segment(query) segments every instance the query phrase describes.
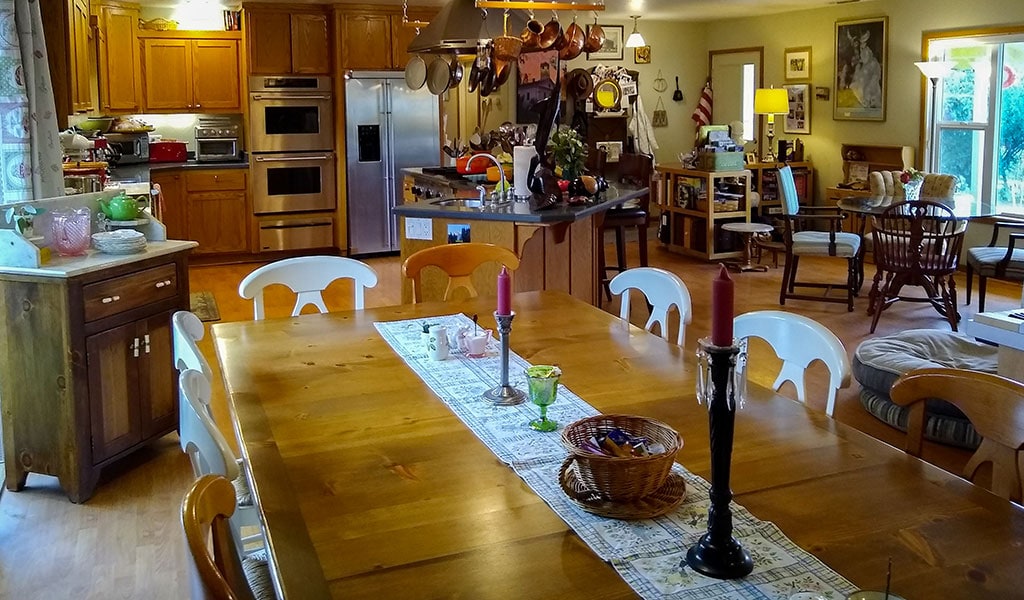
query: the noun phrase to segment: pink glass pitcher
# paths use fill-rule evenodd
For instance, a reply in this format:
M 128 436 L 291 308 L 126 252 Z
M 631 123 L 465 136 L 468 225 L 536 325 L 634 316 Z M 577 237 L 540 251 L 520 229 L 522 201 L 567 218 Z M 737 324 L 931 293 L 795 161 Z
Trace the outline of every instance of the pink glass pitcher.
M 61 256 L 76 256 L 85 254 L 90 245 L 91 223 L 91 211 L 86 207 L 79 207 L 53 211 L 51 215 L 51 240 L 52 246 Z

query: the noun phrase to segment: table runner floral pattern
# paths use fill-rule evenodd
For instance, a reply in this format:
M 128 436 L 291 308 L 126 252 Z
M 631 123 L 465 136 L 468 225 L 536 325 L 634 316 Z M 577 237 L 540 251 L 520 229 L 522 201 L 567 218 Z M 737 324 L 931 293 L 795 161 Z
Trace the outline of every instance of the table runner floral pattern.
M 484 358 L 469 358 L 454 348 L 446 361 L 431 361 L 422 339 L 423 319 L 374 323 L 377 330 L 390 346 L 477 437 L 555 511 L 598 556 L 609 563 L 640 596 L 650 599 L 784 599 L 798 591 L 812 591 L 832 599 L 843 599 L 855 586 L 787 538 L 774 524 L 759 520 L 742 507 L 733 502 L 734 535 L 752 555 L 755 571 L 741 580 L 712 579 L 680 565 L 688 549 L 706 532 L 710 484 L 676 463 L 672 470 L 686 480 L 687 494 L 681 506 L 663 517 L 632 522 L 599 517 L 579 509 L 561 490 L 558 473 L 566 453 L 557 433 L 537 433 L 527 426 L 528 421 L 537 416 L 538 408 L 528 402 L 515 406 L 495 406 L 481 398 L 481 394 L 499 384 L 500 364 L 497 341 L 492 340 Z M 548 415 L 562 426 L 600 412 L 560 384 L 556 403 L 548 407 Z M 510 351 L 509 382 L 521 390 L 526 390 L 524 370 L 530 363 Z M 429 323 L 443 325 L 451 332 L 474 325 L 466 315 L 456 314 L 429 318 Z

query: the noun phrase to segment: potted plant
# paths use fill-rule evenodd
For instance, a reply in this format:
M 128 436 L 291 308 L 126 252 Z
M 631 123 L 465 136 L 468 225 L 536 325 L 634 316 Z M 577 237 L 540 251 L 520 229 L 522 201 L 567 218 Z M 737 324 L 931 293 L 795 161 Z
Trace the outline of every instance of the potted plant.
M 583 174 L 587 152 L 587 147 L 577 131 L 569 127 L 561 126 L 551 135 L 550 146 L 556 166 L 561 168 L 561 178 L 571 183 L 576 181 Z
M 45 212 L 45 209 L 37 208 L 27 204 L 11 206 L 5 210 L 5 219 L 7 223 L 12 223 L 14 231 L 27 239 L 34 237 L 33 223 L 34 217 Z

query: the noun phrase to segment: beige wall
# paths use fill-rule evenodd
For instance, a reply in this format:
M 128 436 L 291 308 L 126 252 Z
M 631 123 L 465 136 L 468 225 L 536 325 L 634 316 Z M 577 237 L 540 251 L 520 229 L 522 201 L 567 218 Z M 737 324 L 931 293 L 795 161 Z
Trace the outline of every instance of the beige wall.
M 707 50 L 763 45 L 765 52 L 764 85 L 784 85 L 783 54 L 786 47 L 812 46 L 812 86 L 829 86 L 831 94 L 829 101 L 812 100 L 811 135 L 802 135 L 806 156 L 815 164 L 817 199 L 824 198 L 824 189 L 842 180 L 842 163 L 839 150 L 842 143 L 869 143 L 919 146 L 922 95 L 925 81 L 913 63 L 920 60 L 922 32 L 990 26 L 1009 23 L 1024 23 L 1024 3 L 1020 0 L 884 0 L 843 5 L 758 18 L 721 20 L 706 25 Z M 888 15 L 889 35 L 886 117 L 885 122 L 837 121 L 832 120 L 832 101 L 835 97 L 834 74 L 834 22 L 839 19 L 867 18 Z M 798 137 L 780 133 L 779 138 Z

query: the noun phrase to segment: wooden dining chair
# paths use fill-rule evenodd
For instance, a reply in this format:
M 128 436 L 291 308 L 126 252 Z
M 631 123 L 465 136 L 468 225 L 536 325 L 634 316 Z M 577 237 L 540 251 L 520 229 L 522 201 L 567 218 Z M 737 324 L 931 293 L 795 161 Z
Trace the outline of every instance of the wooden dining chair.
M 734 318 L 734 336 L 741 339 L 758 338 L 768 343 L 782 363 L 781 369 L 772 386 L 776 392 L 788 381 L 795 386 L 798 401 L 807 404 L 806 371 L 815 360 L 820 360 L 829 371 L 829 390 L 826 402 L 826 414 L 831 417 L 834 412 L 836 396 L 839 389 L 849 387 L 852 373 L 851 365 L 847 352 L 840 339 L 830 330 L 813 319 L 798 314 L 781 311 L 767 310 L 744 313 Z
M 281 260 L 259 267 L 244 278 L 239 286 L 239 296 L 253 300 L 255 320 L 265 319 L 264 288 L 276 284 L 284 285 L 298 295 L 291 316 L 298 316 L 306 305 L 312 305 L 322 313 L 328 312 L 321 293 L 330 285 L 340 279 L 351 279 L 354 287 L 354 309 L 359 310 L 364 309 L 364 289 L 375 287 L 379 278 L 373 268 L 360 261 L 351 258 L 332 256 L 306 256 Z
M 966 276 L 967 280 L 966 295 L 966 303 L 971 304 L 973 275 L 977 272 L 979 283 L 979 303 L 978 312 L 985 312 L 987 280 L 990 276 L 1000 280 L 1019 281 L 1024 280 L 1024 223 L 1007 221 L 993 223 L 992 237 L 987 245 L 968 248 L 967 257 Z M 1009 232 L 1006 246 L 998 246 L 1001 229 Z
M 787 299 L 815 300 L 819 301 L 845 303 L 849 311 L 853 311 L 853 299 L 859 288 L 860 237 L 856 233 L 842 232 L 842 221 L 845 215 L 839 213 L 837 207 L 800 207 L 799 200 L 791 167 L 785 166 L 778 169 L 778 181 L 782 206 L 781 223 L 786 256 L 780 293 L 780 305 L 785 305 Z M 847 278 L 845 283 L 802 280 L 798 279 L 799 259 L 804 256 L 835 257 L 847 260 Z M 824 289 L 823 295 L 814 295 L 796 292 L 797 287 Z M 833 297 L 828 295 L 833 288 L 845 290 L 845 297 Z M 811 229 L 822 222 L 828 225 L 827 230 L 820 231 Z
M 179 390 L 182 398 L 179 431 L 180 444 L 183 451 L 188 455 L 196 478 L 209 474 L 222 476 L 232 483 L 237 508 L 230 520 L 230 528 L 238 550 L 247 554 L 264 546 L 258 508 L 254 505 L 253 495 L 240 461 L 235 456 L 228 443 L 210 415 L 209 402 L 211 393 L 210 382 L 200 371 L 187 369 L 179 375 Z
M 685 283 L 675 274 L 659 268 L 647 267 L 637 267 L 618 274 L 608 283 L 612 294 L 621 295 L 620 317 L 628 323 L 630 312 L 630 289 L 637 289 L 644 295 L 650 308 L 650 316 L 644 327 L 651 332 L 656 324 L 659 328 L 660 334 L 665 339 L 669 341 L 668 312 L 674 305 L 680 316 L 678 332 L 676 338 L 677 345 L 683 346 L 685 342 L 685 334 L 686 326 L 691 323 L 693 314 L 691 297 Z
M 905 449 L 910 454 L 920 457 L 925 426 L 926 400 L 940 399 L 955 405 L 970 421 L 983 441 L 965 467 L 964 477 L 973 481 L 981 464 L 992 463 L 992 491 L 1001 497 L 1020 503 L 1024 500 L 1024 455 L 1024 383 L 993 374 L 961 369 L 935 368 L 911 371 L 896 381 L 889 394 L 894 403 L 909 408 Z
M 494 244 L 469 242 L 436 246 L 418 251 L 407 257 L 402 266 L 403 276 L 411 280 L 414 303 L 423 302 L 422 269 L 431 266 L 436 267 L 447 273 L 448 281 L 442 300 L 450 300 L 455 289 L 464 288 L 468 293 L 470 298 L 478 297 L 478 293 L 472 283 L 471 276 L 480 265 L 490 262 L 494 262 L 504 265 L 511 271 L 518 269 L 520 262 L 519 257 L 511 250 Z
M 872 220 L 873 251 L 876 271 L 869 297 L 868 315 L 872 315 L 870 332 L 874 333 L 882 312 L 899 300 L 930 303 L 947 319 L 953 331 L 958 331 L 958 315 L 954 280 L 966 228 L 966 221 L 957 219 L 952 210 L 944 205 L 924 200 L 895 203 Z M 901 297 L 902 288 L 909 285 L 923 287 L 926 297 Z
M 190 596 L 193 600 L 270 600 L 275 596 L 267 560 L 254 557 L 240 559 L 233 540 L 228 530 L 228 520 L 236 510 L 232 484 L 224 477 L 210 474 L 198 478 L 186 494 L 182 504 L 181 520 L 189 557 L 188 564 Z

